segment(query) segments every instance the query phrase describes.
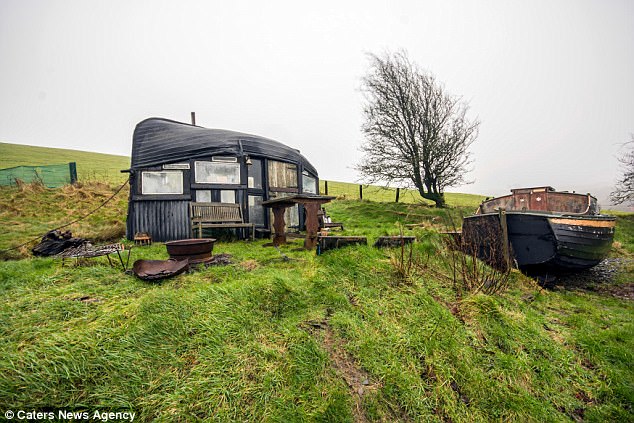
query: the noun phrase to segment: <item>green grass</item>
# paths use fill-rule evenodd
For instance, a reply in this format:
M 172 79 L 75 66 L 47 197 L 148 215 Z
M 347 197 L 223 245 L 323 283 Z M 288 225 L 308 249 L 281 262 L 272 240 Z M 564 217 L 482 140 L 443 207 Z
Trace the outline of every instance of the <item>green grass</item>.
M 608 295 L 609 290 L 544 290 L 518 272 L 513 272 L 509 289 L 497 295 L 472 294 L 458 299 L 452 282 L 451 255 L 440 242 L 438 233 L 474 210 L 484 197 L 447 193 L 448 210 L 437 210 L 411 193 L 401 192 L 400 203 L 394 203 L 395 191 L 364 186 L 364 201 L 358 201 L 358 185 L 329 182 L 329 193 L 339 198 L 325 207 L 335 222 L 344 222 L 346 235 L 366 235 L 371 245 L 376 237 L 388 234 L 415 234 L 418 239 L 413 255 L 417 264 L 404 280 L 395 269 L 399 252 L 358 246 L 317 255 L 300 249 L 300 241 L 280 248 L 290 261 L 262 242 L 217 242 L 214 253 L 230 253 L 234 260 L 231 266 L 202 269 L 156 284 L 146 283 L 109 266 L 105 257 L 63 265 L 57 260 L 37 257 L 0 263 L 0 408 L 37 410 L 47 408 L 128 409 L 137 412 L 136 421 L 414 421 L 633 421 L 634 375 L 631 366 L 634 343 L 634 303 Z M 10 247 L 89 212 L 113 194 L 117 179 L 97 176 L 100 169 L 120 178 L 119 170 L 129 166 L 128 158 L 104 157 L 101 163 L 93 153 L 70 152 L 71 158 L 45 149 L 0 144 L 1 167 L 49 163 L 46 157 L 78 162 L 80 181 L 94 175 L 114 185 L 92 182 L 54 190 L 31 186 L 0 188 L 0 248 Z M 128 193 L 125 189 L 112 202 L 87 219 L 70 227 L 74 234 L 101 242 L 120 240 L 123 235 Z M 634 275 L 634 214 L 617 213 L 616 242 L 611 254 L 625 262 L 613 285 L 630 284 Z M 132 248 L 132 259 L 167 259 L 163 244 Z M 28 257 L 28 247 L 8 255 Z
M 616 216 L 617 218 L 617 226 L 614 239 L 617 244 L 617 250 L 622 249 L 628 253 L 634 253 L 634 213 L 630 213 L 615 211 L 607 211 L 604 213 Z
M 3 143 L 0 142 L 0 169 L 24 165 L 29 166 L 35 166 L 76 162 L 79 182 L 96 181 L 114 184 L 122 184 L 126 179 L 128 174 L 123 174 L 119 171 L 130 168 L 130 161 L 129 157 L 72 150 Z
M 474 294 L 458 300 L 451 278 L 451 256 L 438 241 L 437 231 L 445 226 L 447 213 L 458 219 L 480 201 L 469 197 L 449 197 L 450 210 L 438 210 L 424 204 L 363 201 L 340 199 L 326 206 L 334 221 L 344 221 L 347 234 L 367 235 L 370 241 L 383 234 L 413 233 L 419 237 L 414 253 L 419 263 L 407 280 L 400 279 L 393 265 L 399 252 L 358 246 L 317 255 L 300 249 L 299 240 L 280 249 L 291 261 L 286 260 L 274 249 L 263 245 L 266 241 L 217 243 L 214 252 L 232 254 L 233 265 L 198 270 L 157 284 L 146 283 L 109 266 L 103 257 L 76 264 L 45 258 L 0 262 L 0 405 L 13 409 L 72 408 L 134 410 L 138 421 L 355 421 L 486 421 L 497 420 L 538 421 L 633 421 L 634 373 L 631 369 L 634 347 L 634 303 L 590 291 L 542 290 L 531 280 L 514 271 L 508 291 L 495 295 Z M 10 235 L 0 239 L 4 245 L 90 210 L 114 192 L 108 185 L 88 184 L 82 187 L 51 190 L 29 187 L 4 189 L 0 198 L 0 219 Z M 126 194 L 73 230 L 86 238 L 114 232 L 125 216 Z M 630 214 L 622 214 L 617 221 L 618 246 L 611 254 L 631 261 L 634 232 Z M 167 259 L 163 244 L 132 248 L 132 259 Z M 619 278 L 631 281 L 634 270 L 630 267 Z
M 332 181 L 328 181 L 328 195 L 335 196 L 343 200 L 356 200 L 360 199 L 359 184 Z M 396 202 L 396 189 L 370 185 L 363 185 L 362 194 L 364 200 L 380 202 Z M 479 195 L 455 193 L 445 193 L 447 204 L 451 207 L 468 207 L 473 208 L 472 213 L 486 197 Z M 400 189 L 399 202 L 411 204 L 423 204 L 433 206 L 434 202 L 422 198 L 417 191 L 410 189 Z M 325 195 L 325 181 L 320 180 L 320 192 Z

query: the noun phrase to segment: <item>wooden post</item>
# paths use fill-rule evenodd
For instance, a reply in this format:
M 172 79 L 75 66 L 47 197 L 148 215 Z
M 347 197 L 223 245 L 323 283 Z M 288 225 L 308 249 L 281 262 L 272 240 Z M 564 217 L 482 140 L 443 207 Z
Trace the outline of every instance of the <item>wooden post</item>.
M 362 200 L 363 200 L 363 187 L 360 183 L 359 188 L 359 199 Z
M 274 246 L 278 246 L 286 243 L 285 222 L 284 216 L 286 207 L 277 205 L 272 208 L 274 217 L 274 221 L 273 225 L 275 233 L 274 232 L 273 242 Z
M 399 201 L 400 192 L 400 188 L 397 187 L 396 190 L 396 197 L 395 202 L 398 203 Z
M 195 112 L 191 112 L 191 123 L 192 125 L 196 125 Z
M 75 184 L 77 181 L 77 175 L 76 162 L 69 162 L 70 184 Z
M 318 220 L 318 212 L 320 208 L 320 203 L 316 202 L 306 202 L 303 204 L 306 212 L 306 230 L 307 234 L 304 243 L 304 248 L 308 250 L 313 249 L 317 245 L 318 239 L 318 231 L 319 227 Z
M 502 234 L 501 232 L 502 251 L 504 261 L 505 271 L 510 270 L 512 261 L 511 261 L 509 244 L 508 229 L 507 222 L 506 213 L 504 208 L 499 208 L 499 217 Z
M 325 195 L 328 195 L 328 181 L 326 180 L 324 180 L 324 185 Z

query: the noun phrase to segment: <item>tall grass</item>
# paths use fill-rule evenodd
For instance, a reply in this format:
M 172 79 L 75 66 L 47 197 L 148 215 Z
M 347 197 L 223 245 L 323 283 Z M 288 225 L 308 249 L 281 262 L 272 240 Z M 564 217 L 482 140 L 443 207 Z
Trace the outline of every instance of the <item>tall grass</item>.
M 0 222 L 4 229 L 0 234 L 0 250 L 5 250 L 37 238 L 53 228 L 72 222 L 90 213 L 113 196 L 117 188 L 100 182 L 81 183 L 56 189 L 48 189 L 39 184 L 28 184 L 17 187 L 0 187 Z M 67 227 L 75 236 L 87 238 L 96 242 L 115 241 L 120 240 L 125 234 L 125 221 L 128 191 L 124 189 L 95 213 L 82 220 Z M 0 253 L 0 258 L 15 257 L 27 257 L 31 244 L 19 249 Z

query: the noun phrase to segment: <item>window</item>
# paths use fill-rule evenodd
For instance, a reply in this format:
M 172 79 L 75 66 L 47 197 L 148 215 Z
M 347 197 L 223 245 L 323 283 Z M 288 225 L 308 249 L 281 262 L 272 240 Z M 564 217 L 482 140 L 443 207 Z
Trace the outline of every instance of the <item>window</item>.
M 217 201 L 218 197 L 221 203 L 229 203 L 236 204 L 236 191 L 232 190 L 196 190 L 195 194 L 197 202 L 214 202 L 214 195 Z
M 303 172 L 302 177 L 303 177 L 302 190 L 303 193 L 316 194 L 317 194 L 317 182 L 316 178 L 312 176 L 307 172 Z
M 248 188 L 257 189 L 262 189 L 262 160 L 252 159 L 252 164 L 248 166 Z
M 141 188 L 142 186 L 142 194 L 146 195 L 157 194 L 183 194 L 183 173 L 179 171 L 144 171 L 142 174 Z
M 265 226 L 265 210 L 261 204 L 263 200 L 263 196 L 258 196 L 248 195 L 248 202 L 249 222 L 257 225 L 258 226 Z
M 211 190 L 197 190 L 195 194 L 196 194 L 196 201 L 199 202 L 212 202 Z
M 162 169 L 186 169 L 184 170 L 190 169 L 190 166 L 188 162 L 185 162 L 181 163 L 164 164 Z
M 240 184 L 240 164 L 236 163 L 215 161 L 214 162 L 202 161 L 195 161 L 195 182 L 198 183 L 223 184 Z
M 271 160 L 268 161 L 268 171 L 269 173 L 268 178 L 271 189 L 278 188 L 298 188 L 297 177 L 297 166 L 293 164 Z
M 233 190 L 220 190 L 220 202 L 223 203 L 230 203 L 235 204 L 236 202 L 236 192 Z
M 223 162 L 236 163 L 237 161 L 237 157 L 229 156 L 215 156 L 211 158 L 213 162 Z

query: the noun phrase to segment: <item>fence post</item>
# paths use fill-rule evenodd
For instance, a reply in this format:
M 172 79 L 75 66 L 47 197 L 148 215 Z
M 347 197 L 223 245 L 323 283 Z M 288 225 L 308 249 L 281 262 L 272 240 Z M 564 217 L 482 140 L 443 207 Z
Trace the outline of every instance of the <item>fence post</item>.
M 69 162 L 70 183 L 71 184 L 75 184 L 77 181 L 77 175 L 76 162 Z
M 363 200 L 363 187 L 360 183 L 359 188 L 359 196 L 360 200 Z
M 326 180 L 324 180 L 324 183 L 325 195 L 328 195 L 328 181 Z
M 506 212 L 504 208 L 500 208 L 498 212 L 501 229 L 501 233 L 502 251 L 504 263 L 504 271 L 508 271 L 512 265 L 512 261 L 510 253 L 508 233 L 508 229 Z
M 396 197 L 395 202 L 398 203 L 399 201 L 400 192 L 400 188 L 398 186 L 396 189 Z

